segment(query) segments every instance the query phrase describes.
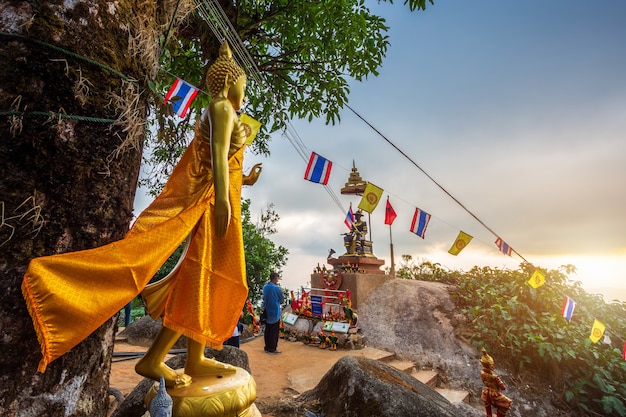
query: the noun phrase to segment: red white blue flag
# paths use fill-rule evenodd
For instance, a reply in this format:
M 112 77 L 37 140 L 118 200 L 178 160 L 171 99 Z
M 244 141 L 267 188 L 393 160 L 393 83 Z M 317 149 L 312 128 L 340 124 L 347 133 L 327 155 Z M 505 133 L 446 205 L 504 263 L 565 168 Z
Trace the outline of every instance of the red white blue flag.
M 352 207 L 351 204 L 345 218 L 344 223 L 350 231 L 351 229 L 352 231 L 352 225 L 354 224 L 355 218 L 352 209 Z
M 199 92 L 199 90 L 178 77 L 171 87 L 164 99 L 164 103 L 170 101 L 176 114 L 184 118 L 193 100 Z
M 568 321 L 571 321 L 575 307 L 576 307 L 576 302 L 567 296 L 565 296 L 565 299 L 562 308 L 562 314 L 564 318 Z
M 312 182 L 319 183 L 326 185 L 329 179 L 332 166 L 332 162 L 326 159 L 314 152 L 312 152 L 303 178 Z
M 495 242 L 501 252 L 506 255 L 511 256 L 512 250 L 512 248 L 505 242 L 499 237 L 498 237 Z
M 410 229 L 411 232 L 414 233 L 424 239 L 427 227 L 431 217 L 431 215 L 418 208 L 416 208 L 412 221 Z

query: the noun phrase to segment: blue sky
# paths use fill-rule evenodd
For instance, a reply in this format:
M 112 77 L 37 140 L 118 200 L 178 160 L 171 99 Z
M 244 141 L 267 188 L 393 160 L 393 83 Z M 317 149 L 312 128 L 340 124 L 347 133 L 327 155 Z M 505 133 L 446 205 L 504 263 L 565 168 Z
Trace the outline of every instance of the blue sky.
M 398 1 L 393 5 L 368 1 L 370 8 L 387 19 L 391 44 L 378 77 L 351 83 L 350 105 L 524 257 L 538 266 L 553 268 L 570 263 L 579 269 L 572 279 L 581 280 L 589 290 L 626 287 L 626 131 L 626 2 L 615 0 L 600 1 L 562 0 L 519 2 L 493 1 L 437 2 L 425 11 L 412 13 Z M 516 268 L 522 259 L 499 254 L 494 242 L 496 238 L 358 118 L 346 108 L 338 125 L 326 126 L 322 121 L 291 121 L 306 147 L 333 161 L 334 165 L 329 184 L 346 208 L 360 199 L 339 195 L 354 160 L 363 178 L 384 189 L 399 216 L 392 227 L 396 265 L 404 253 L 452 268 L 469 269 L 473 265 Z M 274 240 L 291 252 L 282 284 L 293 289 L 306 284 L 315 265 L 324 262 L 330 247 L 343 254 L 344 213 L 321 186 L 302 179 L 306 164 L 284 136 L 275 133 L 270 148 L 272 155 L 269 159 L 247 154 L 245 166 L 263 161 L 264 171 L 257 185 L 244 189 L 244 196 L 252 199 L 252 217 L 271 202 L 281 217 Z M 381 203 L 370 219 L 375 255 L 389 263 L 389 228 L 383 224 L 384 207 Z M 416 206 L 433 215 L 424 240 L 407 231 Z M 475 236 L 471 244 L 456 257 L 446 253 L 460 230 Z

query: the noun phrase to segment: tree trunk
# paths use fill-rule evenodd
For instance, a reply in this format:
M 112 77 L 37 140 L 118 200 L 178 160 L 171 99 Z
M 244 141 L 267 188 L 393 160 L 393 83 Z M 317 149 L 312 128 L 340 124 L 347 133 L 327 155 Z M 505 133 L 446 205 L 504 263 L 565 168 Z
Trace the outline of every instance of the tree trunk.
M 158 36 L 167 31 L 176 0 L 110 1 L 99 0 L 47 1 L 0 0 L 0 159 L 0 351 L 0 416 L 105 416 L 108 408 L 108 383 L 115 328 L 114 320 L 110 320 L 67 354 L 50 364 L 45 374 L 36 373 L 41 353 L 20 289 L 23 276 L 29 261 L 35 257 L 96 247 L 122 238 L 129 227 L 140 163 L 148 100 L 145 93 L 145 81 L 154 77 L 158 61 Z M 72 326 L 81 326 L 81 317 L 76 317 Z

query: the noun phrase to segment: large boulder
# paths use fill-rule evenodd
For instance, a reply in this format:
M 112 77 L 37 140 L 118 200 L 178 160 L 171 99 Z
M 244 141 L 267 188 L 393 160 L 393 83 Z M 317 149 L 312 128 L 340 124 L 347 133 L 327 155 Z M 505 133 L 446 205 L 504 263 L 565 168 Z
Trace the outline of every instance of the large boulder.
M 481 412 L 467 414 L 466 407 L 462 411 L 431 388 L 411 376 L 383 363 L 363 357 L 345 356 L 338 361 L 326 374 L 314 389 L 303 394 L 303 401 L 320 403 L 324 417 L 356 417 L 360 416 L 377 417 L 396 417 L 401 416 L 424 417 L 441 417 L 480 416 Z
M 480 351 L 469 343 L 469 335 L 463 333 L 465 319 L 450 298 L 451 287 L 443 283 L 398 279 L 394 279 L 384 283 L 369 294 L 359 310 L 360 328 L 369 345 L 395 353 L 399 356 L 414 361 L 418 367 L 438 370 L 446 374 L 454 375 L 450 388 L 464 388 L 474 391 L 482 389 L 479 378 L 480 366 L 479 361 Z

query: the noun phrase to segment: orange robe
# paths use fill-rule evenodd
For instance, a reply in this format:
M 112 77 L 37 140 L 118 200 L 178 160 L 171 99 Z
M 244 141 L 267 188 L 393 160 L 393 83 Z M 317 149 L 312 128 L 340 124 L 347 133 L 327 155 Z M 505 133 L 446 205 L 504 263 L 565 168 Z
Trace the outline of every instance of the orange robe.
M 43 372 L 49 363 L 64 354 L 88 336 L 141 292 L 161 266 L 184 240 L 191 233 L 190 247 L 180 267 L 167 283 L 158 303 L 152 303 L 151 315 L 162 316 L 164 326 L 214 348 L 220 348 L 223 341 L 229 338 L 246 299 L 248 290 L 246 279 L 241 224 L 241 201 L 243 146 L 231 152 L 229 159 L 229 195 L 231 206 L 231 220 L 225 236 L 217 239 L 214 228 L 214 195 L 210 148 L 196 130 L 196 136 L 181 158 L 162 192 L 140 216 L 124 239 L 93 249 L 32 259 L 22 282 L 22 291 L 32 318 L 43 356 L 37 371 Z

